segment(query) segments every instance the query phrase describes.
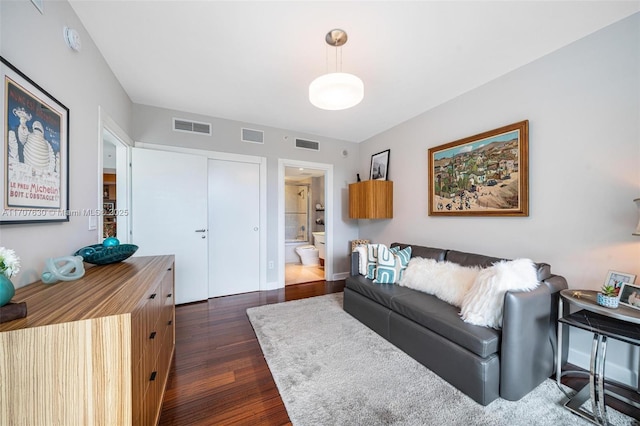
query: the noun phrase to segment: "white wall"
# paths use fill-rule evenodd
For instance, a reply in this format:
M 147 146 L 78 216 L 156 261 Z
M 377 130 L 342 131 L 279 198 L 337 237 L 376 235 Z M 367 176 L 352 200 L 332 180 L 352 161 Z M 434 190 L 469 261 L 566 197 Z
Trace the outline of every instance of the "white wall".
M 640 196 L 640 13 L 628 18 L 433 109 L 364 142 L 361 147 L 360 174 L 367 177 L 371 154 L 391 148 L 389 179 L 394 181 L 394 219 L 382 221 L 360 221 L 360 237 L 383 243 L 396 241 L 475 252 L 500 257 L 527 257 L 552 265 L 552 272 L 567 278 L 570 288 L 599 289 L 609 269 L 637 274 L 640 283 L 640 238 L 631 235 L 638 221 L 638 212 L 632 200 Z M 428 217 L 427 212 L 427 152 L 429 148 L 519 121 L 529 119 L 529 175 L 530 215 L 524 218 L 466 217 Z M 610 344 L 608 360 L 616 360 L 624 368 L 638 365 L 636 350 Z M 589 350 L 589 336 L 572 333 L 572 348 Z M 573 361 L 581 364 L 585 360 L 572 351 Z
M 66 106 L 70 110 L 69 147 L 69 210 L 100 209 L 99 198 L 101 190 L 98 186 L 99 167 L 98 142 L 101 136 L 98 127 L 98 109 L 99 105 L 123 129 L 129 133 L 131 126 L 132 104 L 70 6 L 67 2 L 44 1 L 44 14 L 40 13 L 30 1 L 1 1 L 0 6 L 0 54 L 13 65 Z M 69 222 L 45 224 L 0 225 L 0 245 L 14 249 L 21 259 L 22 269 L 12 280 L 17 288 L 39 279 L 46 258 L 66 256 L 86 245 L 98 243 L 98 232 L 88 230 L 89 221 L 88 217 L 71 217 Z M 70 26 L 79 32 L 82 43 L 82 50 L 76 53 L 67 47 L 62 36 L 64 26 Z M 2 115 L 6 114 L 2 106 Z
M 312 135 L 298 133 L 293 131 L 170 110 L 135 104 L 134 109 L 133 137 L 136 142 L 140 142 L 265 157 L 267 161 L 267 262 L 274 261 L 275 265 L 279 265 L 278 252 L 278 159 L 282 159 L 329 164 L 333 165 L 334 180 L 333 229 L 333 274 L 348 273 L 349 266 L 350 241 L 358 237 L 358 222 L 348 218 L 348 184 L 354 182 L 359 159 L 359 144 Z M 212 137 L 171 131 L 173 117 L 201 122 L 212 123 Z M 264 144 L 247 143 L 240 140 L 241 127 L 264 131 Z M 294 147 L 296 137 L 320 142 L 320 151 L 315 152 Z M 267 271 L 267 283 L 277 282 L 277 267 Z M 342 150 L 348 150 L 348 156 L 342 157 Z

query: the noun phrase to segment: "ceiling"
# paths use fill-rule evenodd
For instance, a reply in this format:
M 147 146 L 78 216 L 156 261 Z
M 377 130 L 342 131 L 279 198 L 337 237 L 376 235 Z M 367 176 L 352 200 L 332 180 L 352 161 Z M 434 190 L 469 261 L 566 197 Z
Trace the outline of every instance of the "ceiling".
M 72 6 L 114 73 L 134 103 L 148 105 L 297 131 L 301 133 L 359 142 L 373 136 L 640 10 L 640 1 L 359 1 L 347 2 L 325 1 L 185 1 L 69 0 Z M 313 79 L 327 71 L 327 57 L 333 58 L 335 51 L 324 43 L 325 33 L 334 28 L 343 28 L 349 35 L 348 43 L 342 48 L 342 71 L 358 75 L 365 83 L 365 98 L 359 105 L 344 111 L 325 111 L 313 107 L 308 100 L 308 85 Z

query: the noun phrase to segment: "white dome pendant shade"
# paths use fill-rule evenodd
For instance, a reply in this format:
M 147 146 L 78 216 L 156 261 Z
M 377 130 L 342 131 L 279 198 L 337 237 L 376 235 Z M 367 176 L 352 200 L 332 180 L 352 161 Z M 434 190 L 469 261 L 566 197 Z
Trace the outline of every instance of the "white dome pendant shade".
M 309 99 L 312 104 L 320 109 L 329 110 L 341 110 L 353 107 L 361 102 L 364 97 L 364 84 L 360 78 L 352 74 L 341 72 L 342 53 L 340 48 L 340 61 L 338 61 L 338 47 L 343 46 L 346 42 L 348 37 L 345 31 L 340 29 L 333 29 L 326 34 L 325 40 L 328 45 L 336 48 L 336 60 L 335 62 L 336 72 L 325 74 L 313 80 L 309 86 Z
M 320 109 L 329 110 L 340 110 L 350 108 L 360 103 L 364 96 L 364 85 L 361 79 L 354 75 L 340 72 L 341 73 L 331 73 L 323 75 L 313 80 L 309 87 L 309 99 L 312 104 Z

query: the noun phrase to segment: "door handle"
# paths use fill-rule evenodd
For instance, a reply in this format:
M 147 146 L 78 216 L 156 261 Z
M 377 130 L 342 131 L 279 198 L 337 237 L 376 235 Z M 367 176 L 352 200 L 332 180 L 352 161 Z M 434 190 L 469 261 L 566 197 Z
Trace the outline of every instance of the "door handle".
M 206 229 L 198 229 L 196 230 L 194 231 L 196 232 L 206 232 Z

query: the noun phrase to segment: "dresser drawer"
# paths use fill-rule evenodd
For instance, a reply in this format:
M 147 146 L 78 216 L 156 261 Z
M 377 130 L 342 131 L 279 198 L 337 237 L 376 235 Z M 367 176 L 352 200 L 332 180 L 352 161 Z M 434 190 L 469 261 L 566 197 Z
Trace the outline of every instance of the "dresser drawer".
M 173 326 L 165 326 L 161 333 L 162 339 L 157 341 L 157 350 L 154 354 L 146 353 L 142 360 L 138 378 L 139 382 L 145 382 L 146 387 L 140 410 L 141 414 L 141 424 L 152 425 L 155 421 L 160 412 L 162 399 L 169 373 L 170 366 L 174 345 Z M 151 355 L 158 355 L 155 358 Z
M 153 343 L 153 333 L 158 334 L 158 328 L 160 324 L 160 319 L 164 314 L 165 305 L 162 296 L 162 281 L 158 281 L 152 291 L 148 292 L 147 298 L 142 305 L 133 313 L 132 322 L 132 358 L 134 363 L 142 357 L 147 349 L 147 346 Z

